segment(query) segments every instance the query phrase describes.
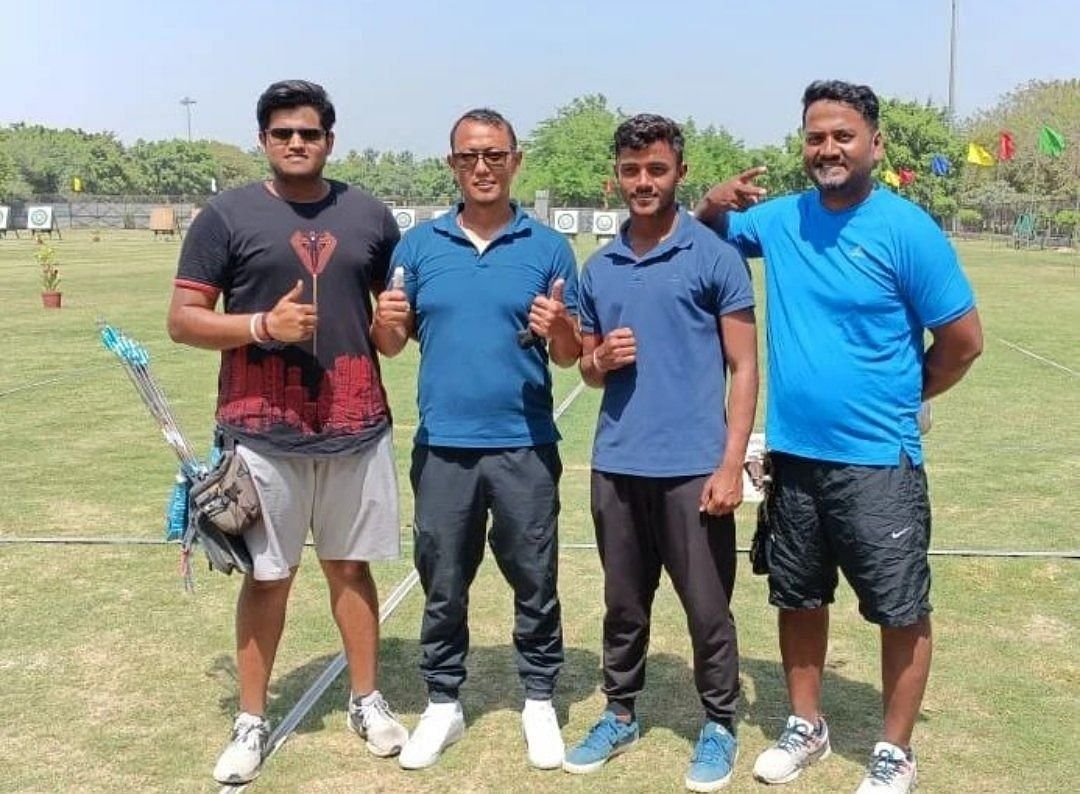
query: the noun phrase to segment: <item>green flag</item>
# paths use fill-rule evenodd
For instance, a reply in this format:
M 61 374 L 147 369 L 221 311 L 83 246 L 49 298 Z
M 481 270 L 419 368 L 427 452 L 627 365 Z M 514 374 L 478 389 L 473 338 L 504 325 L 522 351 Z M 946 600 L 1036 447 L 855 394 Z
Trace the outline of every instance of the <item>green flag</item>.
M 1065 140 L 1062 134 L 1048 126 L 1044 125 L 1039 133 L 1038 144 L 1040 151 L 1052 157 L 1060 156 L 1063 152 L 1065 147 Z

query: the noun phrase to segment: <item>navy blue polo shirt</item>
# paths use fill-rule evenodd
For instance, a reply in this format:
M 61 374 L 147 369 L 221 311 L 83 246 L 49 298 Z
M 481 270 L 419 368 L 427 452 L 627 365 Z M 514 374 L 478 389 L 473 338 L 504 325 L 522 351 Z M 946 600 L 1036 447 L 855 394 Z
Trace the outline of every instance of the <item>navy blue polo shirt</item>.
M 656 477 L 693 476 L 710 473 L 721 464 L 726 443 L 725 400 L 726 389 L 725 364 L 718 325 L 719 317 L 755 305 L 748 268 L 740 253 L 680 208 L 676 227 L 671 236 L 639 259 L 626 242 L 627 222 L 617 237 L 587 261 L 581 282 L 581 324 L 583 333 L 605 335 L 618 327 L 629 327 L 634 332 L 637 348 L 635 364 L 607 372 L 594 443 L 593 469 L 610 473 Z
M 537 446 L 560 440 L 553 419 L 553 402 L 546 344 L 523 348 L 518 344 L 517 333 L 528 326 L 528 313 L 535 296 L 548 293 L 556 279 L 565 279 L 564 301 L 570 313 L 576 315 L 578 287 L 576 261 L 564 236 L 536 222 L 515 204 L 513 218 L 481 255 L 457 224 L 459 208 L 406 233 L 393 253 L 391 265 L 404 267 L 406 291 L 414 311 L 421 356 L 418 377 L 419 426 L 414 439 L 419 445 L 476 448 Z

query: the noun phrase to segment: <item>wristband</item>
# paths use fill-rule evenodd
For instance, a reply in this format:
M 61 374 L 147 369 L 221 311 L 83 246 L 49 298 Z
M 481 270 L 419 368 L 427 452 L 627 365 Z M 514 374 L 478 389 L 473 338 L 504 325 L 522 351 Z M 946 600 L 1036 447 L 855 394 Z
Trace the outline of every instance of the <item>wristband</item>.
M 594 348 L 591 355 L 592 359 L 592 363 L 595 371 L 600 374 L 604 374 L 605 371 L 600 364 L 597 356 L 598 348 Z
M 253 341 L 257 344 L 262 344 L 268 342 L 270 338 L 264 338 L 260 336 L 258 332 L 259 328 L 264 321 L 264 313 L 260 312 L 251 315 L 249 321 L 249 333 Z
M 259 329 L 261 334 L 265 337 L 265 341 L 268 342 L 276 341 L 269 330 L 267 314 L 264 312 L 260 314 Z

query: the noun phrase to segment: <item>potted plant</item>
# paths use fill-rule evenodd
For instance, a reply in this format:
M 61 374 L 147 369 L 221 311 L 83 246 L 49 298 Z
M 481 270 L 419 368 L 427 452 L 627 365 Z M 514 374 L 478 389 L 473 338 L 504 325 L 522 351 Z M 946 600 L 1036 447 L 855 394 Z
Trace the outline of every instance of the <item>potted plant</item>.
M 41 295 L 44 308 L 61 308 L 60 276 L 55 249 L 39 240 L 34 256 L 40 268 L 42 291 Z

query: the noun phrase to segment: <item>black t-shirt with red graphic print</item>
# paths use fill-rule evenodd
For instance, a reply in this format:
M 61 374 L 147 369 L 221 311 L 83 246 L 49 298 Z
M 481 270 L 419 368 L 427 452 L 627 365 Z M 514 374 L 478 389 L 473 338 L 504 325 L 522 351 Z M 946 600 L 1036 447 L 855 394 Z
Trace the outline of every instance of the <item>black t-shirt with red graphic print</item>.
M 315 203 L 290 203 L 270 193 L 264 183 L 251 184 L 216 196 L 195 218 L 182 246 L 175 285 L 223 297 L 225 313 L 267 312 L 301 279 L 305 285 L 301 301 L 317 304 L 318 324 L 314 339 L 295 344 L 252 344 L 222 352 L 216 420 L 226 434 L 258 451 L 281 455 L 334 455 L 355 452 L 383 434 L 391 419 L 370 334 L 372 287 L 382 288 L 399 231 L 389 210 L 373 196 L 333 180 L 327 198 Z

